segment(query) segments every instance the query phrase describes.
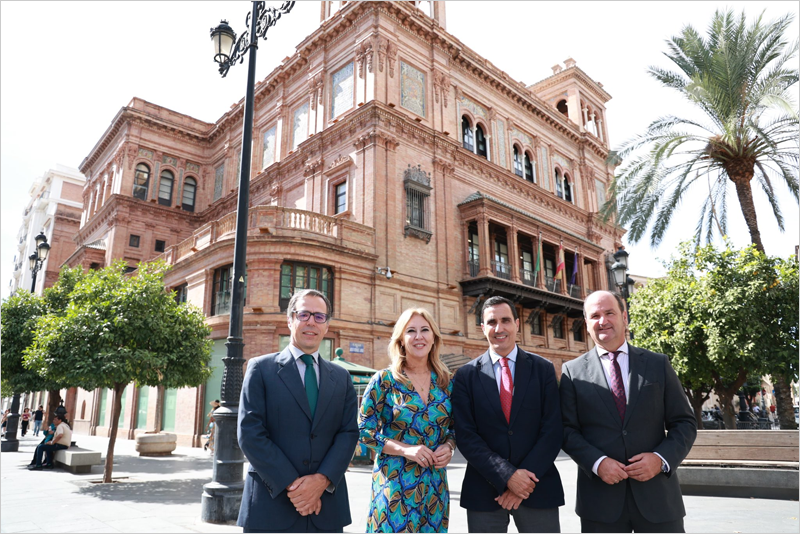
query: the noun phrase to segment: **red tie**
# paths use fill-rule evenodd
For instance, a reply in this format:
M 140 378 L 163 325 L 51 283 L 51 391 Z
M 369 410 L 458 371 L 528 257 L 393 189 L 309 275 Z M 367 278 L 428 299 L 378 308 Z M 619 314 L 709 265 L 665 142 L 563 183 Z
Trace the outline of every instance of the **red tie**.
M 624 420 L 626 408 L 626 396 L 620 366 L 617 359 L 621 351 L 608 352 L 612 364 L 610 372 L 612 395 L 613 395 L 615 404 L 622 420 Z
M 500 357 L 501 371 L 501 383 L 500 394 L 501 406 L 507 422 L 510 423 L 511 406 L 512 402 L 513 382 L 508 362 L 508 358 L 504 357 Z

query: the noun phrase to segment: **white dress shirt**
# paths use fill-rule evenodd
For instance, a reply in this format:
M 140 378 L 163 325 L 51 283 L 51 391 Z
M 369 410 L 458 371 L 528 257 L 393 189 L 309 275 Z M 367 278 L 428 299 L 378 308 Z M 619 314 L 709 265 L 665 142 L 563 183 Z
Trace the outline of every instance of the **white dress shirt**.
M 306 354 L 291 343 L 287 346 L 295 359 L 302 383 L 305 387 L 305 378 L 306 364 L 301 358 L 302 355 Z M 319 387 L 319 358 L 320 356 L 318 351 L 316 351 L 310 354 L 314 357 L 314 369 L 318 385 Z
M 502 367 L 500 360 L 504 356 L 497 355 L 490 347 L 489 353 L 492 363 L 493 370 L 499 393 L 502 388 L 501 378 L 502 380 Z M 514 380 L 516 360 L 518 349 L 516 345 L 506 358 L 508 358 L 508 364 L 512 379 L 512 384 L 515 384 Z M 512 396 L 513 394 L 513 388 L 512 390 Z
M 626 399 L 626 407 L 627 402 L 630 397 L 630 376 L 629 349 L 626 341 L 617 349 L 619 353 L 616 359 L 620 367 Z M 598 345 L 596 348 L 609 388 L 612 388 L 611 381 L 611 371 L 613 364 L 608 351 Z M 592 469 L 596 476 L 598 473 L 598 468 L 600 464 L 607 456 L 603 454 L 594 464 Z M 659 453 L 653 452 L 663 460 L 666 465 L 668 472 L 670 468 L 668 463 Z

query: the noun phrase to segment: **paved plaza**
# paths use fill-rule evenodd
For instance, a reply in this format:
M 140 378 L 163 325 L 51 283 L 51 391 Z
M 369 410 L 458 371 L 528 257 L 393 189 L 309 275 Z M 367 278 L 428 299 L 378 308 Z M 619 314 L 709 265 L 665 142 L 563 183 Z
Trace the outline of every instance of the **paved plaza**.
M 172 457 L 140 458 L 135 451 L 133 440 L 117 440 L 115 453 L 114 484 L 97 484 L 102 477 L 102 466 L 95 466 L 91 474 L 75 475 L 60 469 L 29 472 L 26 467 L 39 440 L 29 435 L 21 440 L 19 453 L 2 453 L 0 493 L 0 532 L 164 532 L 241 532 L 240 527 L 204 523 L 199 520 L 202 487 L 211 477 L 211 456 L 199 448 L 178 447 Z M 686 496 L 687 515 L 685 522 L 687 532 L 798 532 L 799 501 L 703 497 Z M 350 494 L 353 523 L 344 532 L 364 532 L 370 492 L 370 467 L 352 467 L 346 475 Z M 580 521 L 574 513 L 576 466 L 563 452 L 557 460 L 566 495 L 566 505 L 560 509 L 562 532 L 580 532 Z M 466 512 L 458 505 L 465 463 L 458 453 L 448 470 L 451 496 L 450 532 L 466 532 Z M 108 439 L 77 434 L 73 436 L 80 447 L 101 451 L 105 455 Z

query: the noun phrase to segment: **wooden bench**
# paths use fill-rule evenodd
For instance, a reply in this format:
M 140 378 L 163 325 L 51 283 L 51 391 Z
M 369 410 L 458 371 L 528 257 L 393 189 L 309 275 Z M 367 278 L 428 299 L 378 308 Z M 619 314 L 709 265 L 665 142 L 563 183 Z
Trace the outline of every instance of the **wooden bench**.
M 103 464 L 100 452 L 84 449 L 77 447 L 70 447 L 70 448 L 59 450 L 55 452 L 54 461 L 56 466 L 63 468 L 73 473 L 90 473 L 92 466 Z
M 677 474 L 683 494 L 741 497 L 787 499 L 797 500 L 800 486 L 798 431 L 794 430 L 699 430 L 694 446 L 678 470 Z

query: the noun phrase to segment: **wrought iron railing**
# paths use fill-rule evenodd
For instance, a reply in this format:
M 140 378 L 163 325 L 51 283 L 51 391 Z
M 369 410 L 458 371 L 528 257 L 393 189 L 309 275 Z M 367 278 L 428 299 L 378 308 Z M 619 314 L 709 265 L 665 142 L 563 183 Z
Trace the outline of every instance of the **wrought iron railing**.
M 510 280 L 511 276 L 510 264 L 504 262 L 492 261 L 492 269 L 495 276 L 508 280 Z

